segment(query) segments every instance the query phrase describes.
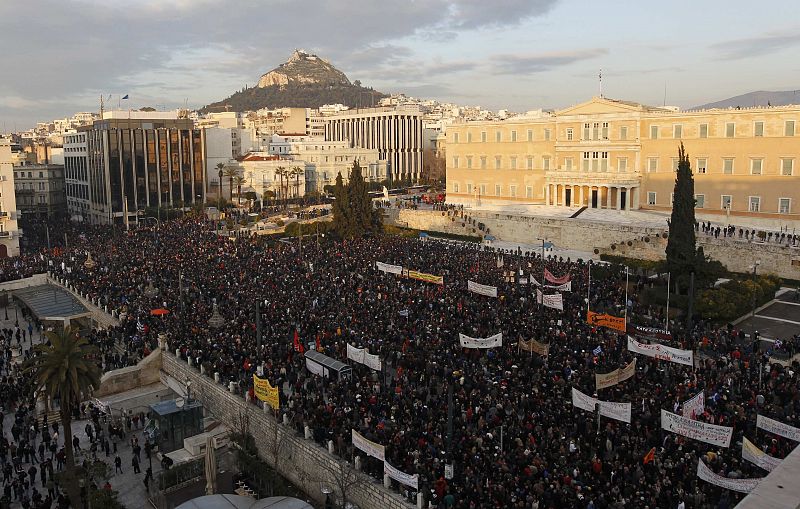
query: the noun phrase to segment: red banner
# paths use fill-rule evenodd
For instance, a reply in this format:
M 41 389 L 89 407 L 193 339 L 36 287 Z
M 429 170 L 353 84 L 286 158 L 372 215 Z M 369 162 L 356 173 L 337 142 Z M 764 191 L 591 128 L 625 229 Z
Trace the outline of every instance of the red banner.
M 561 285 L 571 280 L 569 273 L 560 278 L 555 277 L 549 270 L 545 268 L 544 271 L 544 276 L 545 280 L 557 285 Z

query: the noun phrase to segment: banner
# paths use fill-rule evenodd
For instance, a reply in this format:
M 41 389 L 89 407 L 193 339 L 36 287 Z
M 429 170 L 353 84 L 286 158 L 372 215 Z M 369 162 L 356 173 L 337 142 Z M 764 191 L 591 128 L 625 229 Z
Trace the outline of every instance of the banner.
M 684 350 L 668 347 L 657 343 L 647 344 L 638 342 L 630 336 L 628 336 L 628 350 L 630 351 L 661 360 L 665 360 L 684 365 L 693 366 L 693 352 L 690 350 Z
M 571 281 L 567 281 L 566 283 L 556 286 L 549 285 L 545 285 L 545 287 L 559 291 L 571 292 Z
M 690 438 L 715 445 L 725 447 L 729 447 L 733 431 L 732 427 L 714 425 L 691 419 L 661 409 L 661 423 L 662 429 Z
M 381 361 L 379 356 L 369 353 L 367 349 L 356 348 L 348 343 L 347 346 L 347 357 L 357 362 L 365 365 L 376 371 L 381 371 Z
M 761 479 L 733 479 L 720 476 L 711 471 L 705 464 L 702 459 L 698 459 L 697 475 L 700 479 L 720 487 L 743 493 L 749 493 L 757 486 Z
M 742 447 L 742 458 L 760 467 L 769 472 L 775 469 L 782 461 L 782 460 L 769 456 L 744 436 Z
M 488 349 L 502 346 L 502 333 L 498 333 L 488 338 L 473 338 L 459 333 L 459 338 L 461 347 L 466 348 Z
M 412 475 L 403 472 L 393 467 L 386 461 L 384 461 L 384 473 L 400 483 L 418 490 L 418 481 L 419 477 L 418 474 Z
M 369 440 L 364 437 L 354 429 L 352 429 L 352 442 L 353 446 L 364 452 L 368 455 L 385 462 L 385 447 Z
M 563 311 L 563 299 L 561 293 L 544 295 L 541 291 L 537 289 L 537 302 L 547 307 Z
M 324 376 L 323 367 L 315 362 L 312 362 L 310 359 L 306 358 L 306 367 L 308 371 L 318 376 Z
M 403 275 L 409 278 L 431 283 L 438 284 L 443 284 L 443 276 L 438 276 L 431 274 L 423 273 L 418 271 L 403 269 Z
M 800 429 L 780 422 L 758 414 L 756 426 L 764 430 L 792 440 L 800 442 Z
M 682 412 L 683 416 L 691 419 L 695 419 L 704 412 L 704 406 L 705 402 L 704 391 L 700 391 L 700 393 L 683 403 Z
M 267 379 L 262 379 L 253 374 L 254 392 L 255 396 L 260 400 L 265 402 L 274 409 L 279 409 L 279 391 L 277 387 L 272 387 Z
M 662 329 L 630 324 L 627 324 L 627 332 L 635 337 L 652 341 L 665 341 L 672 340 L 672 335 L 669 331 Z
M 636 359 L 633 359 L 629 364 L 622 368 L 619 368 L 606 374 L 595 374 L 596 382 L 596 390 L 598 390 L 612 386 L 613 386 L 634 376 L 636 369 Z
M 383 272 L 396 274 L 398 275 L 402 274 L 403 270 L 402 266 L 389 264 L 376 261 L 376 265 L 377 269 Z
M 500 268 L 504 266 L 504 261 L 502 255 L 501 255 L 497 257 L 496 266 L 498 268 Z
M 624 333 L 626 330 L 624 317 L 616 317 L 612 315 L 599 313 L 588 311 L 587 314 L 587 323 L 591 325 L 605 327 L 617 330 Z
M 572 390 L 572 405 L 587 411 L 594 412 L 596 404 L 599 404 L 599 411 L 600 415 L 627 423 L 631 422 L 631 403 L 606 402 L 598 400 L 583 393 L 573 387 Z
M 568 273 L 560 278 L 555 277 L 549 270 L 545 268 L 543 272 L 544 272 L 544 276 L 545 280 L 556 285 L 561 285 L 569 281 L 570 281 L 570 274 Z
M 468 290 L 475 293 L 489 297 L 497 297 L 497 288 L 493 286 L 484 285 L 479 283 L 468 280 Z
M 542 356 L 547 356 L 549 353 L 549 344 L 544 344 L 532 339 L 528 341 L 522 340 L 519 341 L 519 349 L 530 352 L 536 353 Z

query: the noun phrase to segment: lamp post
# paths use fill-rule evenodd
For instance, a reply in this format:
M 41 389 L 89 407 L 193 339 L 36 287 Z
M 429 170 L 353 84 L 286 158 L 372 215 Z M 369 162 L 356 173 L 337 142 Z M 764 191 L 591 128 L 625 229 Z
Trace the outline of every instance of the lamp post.
M 751 316 L 755 317 L 756 305 L 756 286 L 757 268 L 760 264 L 760 260 L 755 260 L 753 267 L 753 280 L 752 303 L 752 312 Z
M 545 248 L 546 238 L 537 238 L 537 240 L 541 240 L 542 242 L 541 252 L 542 270 L 542 280 L 541 284 L 544 285 L 545 283 Z M 541 289 L 544 290 L 544 288 Z

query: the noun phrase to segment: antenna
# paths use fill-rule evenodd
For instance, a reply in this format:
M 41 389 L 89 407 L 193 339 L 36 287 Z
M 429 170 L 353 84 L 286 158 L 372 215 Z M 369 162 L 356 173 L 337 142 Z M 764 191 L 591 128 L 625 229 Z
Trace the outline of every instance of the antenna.
M 599 77 L 598 75 L 599 81 L 599 97 L 603 97 L 602 77 L 602 67 L 599 71 Z
M 664 93 L 662 106 L 666 106 L 667 88 L 667 83 L 665 80 L 664 87 Z

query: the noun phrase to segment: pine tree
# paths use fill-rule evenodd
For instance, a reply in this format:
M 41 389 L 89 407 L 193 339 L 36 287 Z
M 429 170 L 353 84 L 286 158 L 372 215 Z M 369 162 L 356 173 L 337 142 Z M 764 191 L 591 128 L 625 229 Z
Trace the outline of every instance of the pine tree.
M 354 161 L 350 174 L 347 188 L 347 192 L 349 200 L 349 209 L 351 221 L 351 236 L 358 237 L 362 236 L 373 229 L 373 205 L 368 193 L 367 187 L 358 161 Z
M 682 142 L 679 148 L 678 168 L 675 182 L 672 212 L 669 227 L 669 236 L 666 251 L 666 266 L 668 271 L 679 278 L 696 271 L 699 260 L 696 248 L 694 183 L 693 176 L 688 156 L 685 151 Z
M 344 185 L 341 173 L 339 172 L 336 177 L 334 189 L 334 201 L 332 206 L 333 218 L 333 229 L 337 232 L 340 237 L 344 237 L 348 236 L 349 230 L 349 200 L 347 190 Z

